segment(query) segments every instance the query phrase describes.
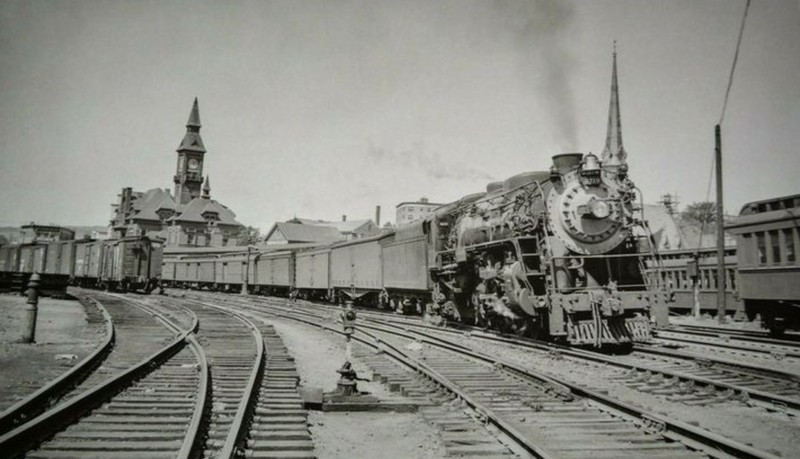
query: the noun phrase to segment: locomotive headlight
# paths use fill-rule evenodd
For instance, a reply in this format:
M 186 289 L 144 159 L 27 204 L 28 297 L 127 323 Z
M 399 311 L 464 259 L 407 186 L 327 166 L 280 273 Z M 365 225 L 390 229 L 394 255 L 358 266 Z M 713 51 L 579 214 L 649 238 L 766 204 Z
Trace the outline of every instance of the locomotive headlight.
M 605 201 L 601 200 L 595 200 L 591 206 L 591 212 L 594 217 L 600 219 L 604 219 L 609 217 L 611 213 L 611 208 L 609 204 Z

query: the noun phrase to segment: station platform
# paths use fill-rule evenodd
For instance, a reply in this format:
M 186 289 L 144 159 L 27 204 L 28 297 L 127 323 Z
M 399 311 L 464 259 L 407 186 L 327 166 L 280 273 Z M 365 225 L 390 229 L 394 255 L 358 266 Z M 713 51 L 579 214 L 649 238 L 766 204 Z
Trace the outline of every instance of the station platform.
M 1 294 L 0 299 L 0 369 L 0 413 L 4 410 L 68 370 L 96 349 L 105 338 L 105 327 L 103 323 L 91 323 L 83 305 L 76 300 L 56 299 L 44 297 L 39 299 L 35 343 L 22 343 L 26 297 L 13 294 Z

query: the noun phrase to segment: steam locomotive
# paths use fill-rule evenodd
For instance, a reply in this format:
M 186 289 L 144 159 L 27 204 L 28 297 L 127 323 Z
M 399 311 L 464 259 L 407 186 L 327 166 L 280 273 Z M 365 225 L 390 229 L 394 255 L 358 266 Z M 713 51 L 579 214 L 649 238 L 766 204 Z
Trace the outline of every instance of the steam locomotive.
M 551 171 L 521 174 L 503 182 L 488 185 L 486 194 L 469 196 L 437 211 L 432 223 L 436 255 L 431 270 L 434 301 L 463 320 L 491 323 L 521 334 L 560 339 L 572 344 L 599 345 L 649 340 L 652 316 L 666 323 L 666 304 L 671 297 L 654 264 L 658 260 L 649 231 L 637 205 L 637 191 L 629 179 L 626 164 L 603 166 L 594 154 L 570 153 L 554 156 Z
M 637 204 L 638 193 L 627 175 L 626 164 L 603 165 L 594 154 L 571 153 L 554 156 L 551 171 L 521 174 L 487 186 L 487 192 L 470 195 L 441 207 L 421 221 L 372 237 L 325 245 L 298 244 L 260 247 L 254 251 L 172 248 L 165 250 L 162 284 L 228 290 L 344 302 L 349 301 L 402 311 L 415 310 L 434 319 L 443 318 L 571 344 L 602 346 L 649 340 L 653 321 L 666 324 L 670 294 L 660 272 L 652 238 Z

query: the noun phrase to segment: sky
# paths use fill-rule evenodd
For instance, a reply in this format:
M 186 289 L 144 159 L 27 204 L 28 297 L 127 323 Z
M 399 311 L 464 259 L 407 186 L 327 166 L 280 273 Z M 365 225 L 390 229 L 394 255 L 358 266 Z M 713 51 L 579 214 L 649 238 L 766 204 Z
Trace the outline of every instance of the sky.
M 746 0 L 448 1 L 325 0 L 321 1 L 77 1 L 3 0 L 0 11 L 0 226 L 31 222 L 70 225 L 105 225 L 121 188 L 173 188 L 177 154 L 194 97 L 198 98 L 206 153 L 204 170 L 211 178 L 211 196 L 236 211 L 238 221 L 263 229 L 294 216 L 327 220 L 373 218 L 376 204 L 382 206 L 382 221 L 394 220 L 396 204 L 425 197 L 434 202 L 450 202 L 520 172 L 549 169 L 551 155 L 566 152 L 601 153 L 605 142 L 613 43 L 617 41 L 622 130 L 632 178 L 652 204 L 664 193 L 676 193 L 682 205 L 707 199 L 714 146 L 714 125 L 718 123 Z M 752 0 L 722 132 L 726 212 L 736 214 L 745 202 L 800 192 L 800 9 L 797 0 Z

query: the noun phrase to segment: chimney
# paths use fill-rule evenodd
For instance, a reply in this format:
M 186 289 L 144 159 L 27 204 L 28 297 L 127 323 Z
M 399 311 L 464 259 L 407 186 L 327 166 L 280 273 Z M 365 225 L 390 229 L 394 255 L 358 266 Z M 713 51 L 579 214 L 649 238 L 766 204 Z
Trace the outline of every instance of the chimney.
M 421 203 L 428 203 L 428 198 L 426 197 L 421 197 L 420 200 Z
M 346 215 L 342 215 L 342 222 L 346 222 L 347 218 L 347 216 Z
M 381 206 L 379 205 L 376 206 L 375 215 L 375 222 L 376 226 L 380 227 L 380 220 Z

